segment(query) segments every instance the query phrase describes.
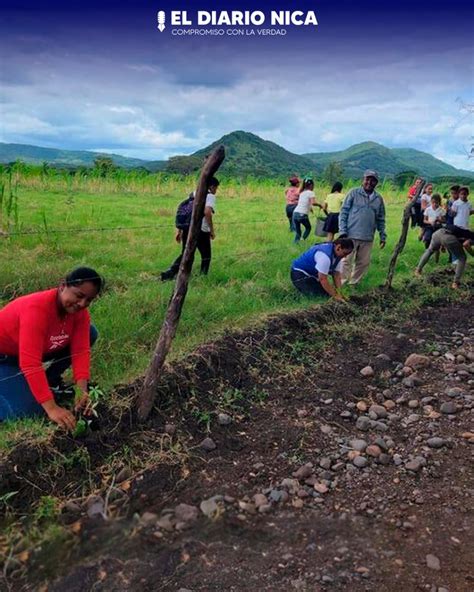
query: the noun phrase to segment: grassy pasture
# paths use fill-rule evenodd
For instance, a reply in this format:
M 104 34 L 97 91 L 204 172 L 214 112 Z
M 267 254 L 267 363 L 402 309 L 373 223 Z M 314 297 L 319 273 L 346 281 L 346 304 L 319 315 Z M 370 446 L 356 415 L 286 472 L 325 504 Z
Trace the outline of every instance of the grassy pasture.
M 106 277 L 107 289 L 102 298 L 91 306 L 91 315 L 101 334 L 93 355 L 93 377 L 105 388 L 136 377 L 145 369 L 157 335 L 174 285 L 158 281 L 160 271 L 164 270 L 178 254 L 180 248 L 174 241 L 174 217 L 177 204 L 194 188 L 195 178 L 165 177 L 161 175 L 142 177 L 129 173 L 111 179 L 34 175 L 20 171 L 15 174 L 10 188 L 8 179 L 4 179 L 3 227 L 7 223 L 5 208 L 8 195 L 15 195 L 16 221 L 10 211 L 10 237 L 0 239 L 1 265 L 0 306 L 15 296 L 54 286 L 64 273 L 81 263 L 94 267 Z M 296 293 L 288 278 L 291 260 L 312 243 L 313 234 L 305 245 L 293 246 L 284 210 L 284 184 L 275 179 L 242 181 L 223 180 L 217 196 L 215 223 L 217 237 L 213 244 L 213 257 L 209 277 L 199 277 L 196 266 L 172 355 L 177 356 L 227 329 L 251 324 L 266 314 L 308 307 L 310 302 Z M 357 290 L 364 291 L 383 282 L 393 247 L 399 235 L 401 211 L 405 200 L 404 194 L 385 184 L 380 188 L 387 205 L 388 244 L 384 252 L 375 246 L 370 272 Z M 399 262 L 396 283 L 402 284 L 409 276 L 423 249 L 415 231 L 410 231 L 408 244 Z M 315 190 L 320 201 L 330 188 L 320 184 Z M 96 227 L 103 228 L 121 227 L 121 230 L 88 231 Z M 32 230 L 38 234 L 25 235 L 14 234 Z

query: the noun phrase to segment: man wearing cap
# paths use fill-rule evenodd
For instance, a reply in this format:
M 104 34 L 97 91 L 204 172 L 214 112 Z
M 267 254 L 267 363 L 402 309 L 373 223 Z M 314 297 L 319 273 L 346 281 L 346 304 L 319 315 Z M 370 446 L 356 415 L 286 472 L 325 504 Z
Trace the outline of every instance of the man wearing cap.
M 372 170 L 366 170 L 360 187 L 352 189 L 346 196 L 340 212 L 339 221 L 340 237 L 346 236 L 354 241 L 354 251 L 344 260 L 343 281 L 355 286 L 363 277 L 369 266 L 375 231 L 379 231 L 380 241 L 380 248 L 384 248 L 386 240 L 385 225 L 385 208 L 382 196 L 375 191 L 379 179 L 377 171 Z

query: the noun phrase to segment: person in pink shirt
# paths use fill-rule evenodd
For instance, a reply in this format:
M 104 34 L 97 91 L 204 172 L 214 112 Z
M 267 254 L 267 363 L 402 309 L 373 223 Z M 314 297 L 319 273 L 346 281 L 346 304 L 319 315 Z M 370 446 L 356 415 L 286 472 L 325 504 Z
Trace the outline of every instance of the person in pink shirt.
M 0 310 L 0 421 L 22 417 L 47 415 L 51 421 L 68 430 L 73 430 L 76 424 L 74 413 L 56 403 L 55 392 L 62 383 L 62 373 L 72 365 L 74 380 L 81 395 L 75 404 L 75 411 L 89 413 L 88 381 L 90 377 L 90 349 L 97 337 L 97 330 L 91 325 L 88 307 L 102 290 L 103 280 L 92 268 L 80 267 L 68 274 L 58 287 L 16 298 Z M 43 368 L 45 361 L 49 363 L 48 369 Z
M 294 230 L 293 217 L 293 213 L 298 203 L 299 195 L 300 191 L 299 187 L 300 179 L 296 176 L 292 176 L 289 180 L 290 186 L 286 189 L 285 193 L 286 201 L 286 215 L 289 221 L 289 229 L 292 233 Z

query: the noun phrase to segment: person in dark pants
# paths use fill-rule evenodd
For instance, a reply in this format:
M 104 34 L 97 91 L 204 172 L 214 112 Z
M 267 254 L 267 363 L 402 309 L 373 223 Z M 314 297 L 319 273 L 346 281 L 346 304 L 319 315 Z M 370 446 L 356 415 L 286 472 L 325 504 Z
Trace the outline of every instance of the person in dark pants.
M 300 191 L 299 187 L 300 179 L 296 176 L 294 176 L 289 179 L 290 187 L 287 188 L 285 192 L 286 204 L 286 215 L 289 221 L 289 228 L 292 233 L 295 229 L 293 223 L 293 213 L 298 203 L 299 195 Z
M 319 296 L 332 297 L 338 300 L 345 300 L 341 293 L 342 279 L 341 271 L 343 258 L 350 254 L 354 248 L 354 244 L 351 239 L 344 238 L 329 242 L 316 244 L 292 262 L 290 276 L 293 284 L 297 290 L 308 296 Z M 329 276 L 333 277 L 333 286 L 329 281 Z
M 466 264 L 467 257 L 465 251 L 474 256 L 472 245 L 474 241 L 474 233 L 467 229 L 452 225 L 448 225 L 438 230 L 433 233 L 430 245 L 421 258 L 415 270 L 415 275 L 420 277 L 422 270 L 433 254 L 438 252 L 443 246 L 456 261 L 455 277 L 452 286 L 453 289 L 458 289 Z
M 213 176 L 209 181 L 203 220 L 201 226 L 197 241 L 197 248 L 201 256 L 201 274 L 207 275 L 210 265 L 212 253 L 211 242 L 215 237 L 215 232 L 213 222 L 213 215 L 215 211 L 216 199 L 216 193 L 219 186 L 219 181 Z M 188 237 L 192 211 L 192 203 L 194 199 L 194 192 L 182 205 L 186 203 L 190 204 L 189 211 L 180 217 L 178 208 L 177 220 L 176 223 L 177 229 L 175 238 L 177 243 L 181 245 L 181 253 L 168 269 L 161 273 L 161 280 L 165 281 L 174 279 L 178 273 L 180 265 Z
M 294 244 L 298 244 L 302 238 L 306 240 L 311 231 L 311 225 L 309 215 L 313 210 L 313 204 L 321 209 L 322 209 L 322 205 L 315 202 L 314 183 L 313 179 L 309 177 L 305 177 L 301 186 L 297 205 L 293 212 L 293 225 L 295 232 Z M 302 237 L 301 227 L 302 225 L 305 229 Z
M 100 293 L 103 283 L 102 278 L 92 268 L 80 267 L 71 272 L 57 288 L 38 292 L 17 298 L 0 310 L 0 421 L 17 418 L 47 415 L 51 421 L 68 430 L 74 429 L 76 422 L 73 413 L 59 404 L 55 397 L 61 394 L 58 390 L 62 383 L 61 374 L 72 365 L 77 391 L 81 394 L 75 405 L 75 411 L 90 414 L 88 387 L 91 346 L 97 338 L 97 330 L 90 324 L 89 305 Z M 44 362 L 49 362 L 51 366 L 45 371 Z

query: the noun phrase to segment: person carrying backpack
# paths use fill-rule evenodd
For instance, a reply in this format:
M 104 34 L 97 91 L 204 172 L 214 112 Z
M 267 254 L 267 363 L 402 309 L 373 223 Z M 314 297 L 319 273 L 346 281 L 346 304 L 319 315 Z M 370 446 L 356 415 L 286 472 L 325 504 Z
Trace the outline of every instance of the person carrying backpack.
M 198 237 L 197 246 L 201 256 L 201 274 L 207 275 L 211 260 L 211 240 L 215 239 L 215 234 L 213 224 L 213 215 L 215 210 L 216 198 L 216 193 L 220 182 L 214 177 L 210 177 L 208 184 L 208 192 L 205 204 L 204 216 L 202 220 L 201 227 Z M 161 281 L 166 281 L 174 279 L 178 273 L 188 236 L 190 226 L 195 194 L 192 192 L 187 199 L 180 203 L 177 209 L 175 222 L 176 230 L 176 234 L 175 239 L 178 244 L 181 243 L 181 253 L 168 269 L 160 274 Z

